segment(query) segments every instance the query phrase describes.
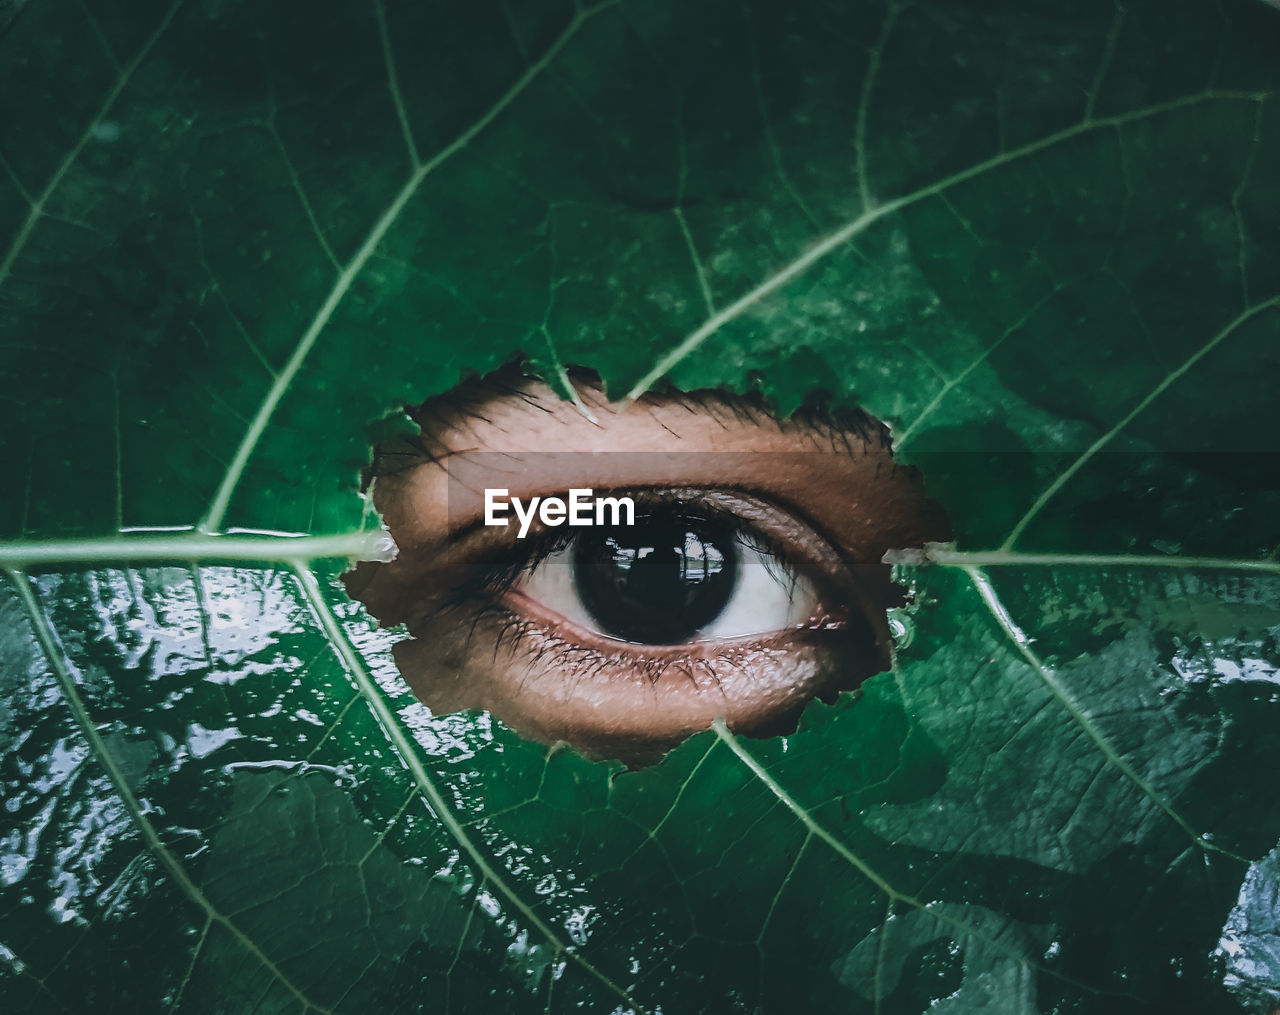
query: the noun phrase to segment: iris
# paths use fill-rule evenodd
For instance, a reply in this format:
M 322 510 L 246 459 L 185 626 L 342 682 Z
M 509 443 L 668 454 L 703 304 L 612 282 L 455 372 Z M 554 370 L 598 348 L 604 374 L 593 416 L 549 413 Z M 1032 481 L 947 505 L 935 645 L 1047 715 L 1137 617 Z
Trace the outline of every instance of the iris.
M 687 641 L 721 614 L 733 595 L 737 583 L 740 557 L 733 529 L 718 520 L 694 517 L 673 510 L 640 516 L 635 525 L 598 529 L 576 537 L 573 555 L 573 574 L 584 606 L 606 634 L 632 643 L 673 644 Z

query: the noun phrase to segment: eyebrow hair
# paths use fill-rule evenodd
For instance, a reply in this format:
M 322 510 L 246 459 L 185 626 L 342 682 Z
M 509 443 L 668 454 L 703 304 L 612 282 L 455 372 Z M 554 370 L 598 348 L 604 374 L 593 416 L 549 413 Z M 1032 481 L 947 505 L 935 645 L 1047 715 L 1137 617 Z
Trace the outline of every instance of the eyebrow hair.
M 555 394 L 550 385 L 521 359 L 509 363 L 488 374 L 469 377 L 449 391 L 415 406 L 404 406 L 403 413 L 420 427 L 420 435 L 403 435 L 374 445 L 373 461 L 362 477 L 363 490 L 375 476 L 392 474 L 429 461 L 440 465 L 453 454 L 471 449 L 451 448 L 432 440 L 432 435 L 471 424 L 493 424 L 485 410 L 497 399 L 520 401 L 530 411 L 553 416 L 571 403 Z M 854 453 L 854 440 L 874 450 L 891 451 L 891 436 L 887 426 L 860 408 L 835 405 L 827 391 L 816 390 L 789 416 L 781 417 L 761 392 L 739 393 L 710 387 L 686 392 L 671 386 L 642 395 L 638 404 L 656 407 L 676 406 L 719 422 L 726 430 L 734 425 L 772 426 L 781 431 L 797 431 L 829 445 L 832 452 Z M 567 380 L 588 407 L 609 405 L 604 385 L 596 370 L 575 365 L 566 370 Z M 537 384 L 546 385 L 546 393 L 531 389 Z M 657 421 L 668 432 L 681 436 L 664 423 Z

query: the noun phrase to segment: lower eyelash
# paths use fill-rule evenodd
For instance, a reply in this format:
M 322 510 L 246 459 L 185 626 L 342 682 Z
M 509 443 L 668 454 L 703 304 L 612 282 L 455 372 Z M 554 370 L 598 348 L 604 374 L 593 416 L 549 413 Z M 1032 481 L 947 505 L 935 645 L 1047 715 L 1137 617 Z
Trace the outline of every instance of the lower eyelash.
M 492 661 L 497 666 L 504 644 L 509 654 L 524 653 L 523 663 L 531 668 L 546 664 L 577 681 L 593 678 L 610 665 L 624 665 L 631 674 L 641 674 L 651 686 L 674 673 L 682 673 L 691 684 L 698 688 L 697 674 L 701 673 L 718 688 L 722 685 L 717 667 L 745 668 L 728 654 L 720 653 L 713 658 L 690 655 L 676 655 L 666 658 L 635 653 L 627 660 L 617 660 L 594 647 L 570 640 L 497 601 L 490 600 L 478 605 L 466 640 L 467 650 L 471 650 L 477 636 L 477 630 L 487 619 L 499 623 L 493 642 Z

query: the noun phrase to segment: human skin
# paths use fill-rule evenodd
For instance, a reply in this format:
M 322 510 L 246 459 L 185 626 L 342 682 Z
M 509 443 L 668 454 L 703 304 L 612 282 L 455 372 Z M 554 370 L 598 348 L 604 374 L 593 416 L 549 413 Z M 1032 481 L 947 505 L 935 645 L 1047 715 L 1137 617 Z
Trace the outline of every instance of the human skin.
M 891 649 L 884 610 L 902 600 L 881 559 L 886 551 L 946 537 L 946 518 L 925 494 L 918 473 L 892 463 L 885 428 L 862 414 L 805 413 L 780 421 L 756 400 L 707 392 L 611 404 L 597 385 L 580 385 L 581 406 L 560 399 L 539 380 L 521 379 L 470 386 L 413 412 L 424 430 L 420 439 L 385 458 L 402 466 L 375 477 L 372 498 L 400 552 L 392 563 L 364 565 L 348 577 L 348 587 L 384 624 L 405 624 L 412 638 L 396 645 L 396 662 L 417 696 L 435 712 L 486 708 L 523 735 L 549 743 L 565 740 L 589 756 L 647 762 L 719 718 L 741 732 L 764 735 L 793 729 L 799 712 L 814 696 L 829 700 L 889 665 Z M 508 530 L 483 527 L 483 488 L 501 485 L 513 497 L 561 495 L 570 488 L 661 492 L 738 520 L 796 567 L 795 587 L 813 589 L 817 605 L 798 623 L 736 637 L 657 645 L 623 641 L 573 621 L 529 592 L 521 577 L 477 593 L 472 579 L 485 565 L 517 555 Z

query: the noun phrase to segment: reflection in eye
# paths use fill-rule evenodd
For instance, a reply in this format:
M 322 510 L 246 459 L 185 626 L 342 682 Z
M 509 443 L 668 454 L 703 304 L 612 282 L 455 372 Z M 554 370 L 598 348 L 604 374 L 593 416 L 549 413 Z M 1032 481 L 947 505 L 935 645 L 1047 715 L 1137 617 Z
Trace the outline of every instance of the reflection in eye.
M 400 551 L 390 564 L 365 564 L 347 577 L 348 588 L 385 624 L 405 623 L 412 638 L 396 647 L 396 662 L 420 700 L 437 712 L 487 708 L 519 733 L 546 742 L 567 741 L 588 755 L 646 764 L 719 717 L 744 734 L 769 735 L 793 730 L 801 709 L 815 697 L 829 701 L 890 664 L 886 610 L 902 600 L 881 560 L 886 551 L 947 537 L 946 521 L 913 470 L 892 464 L 885 428 L 861 413 L 804 412 L 780 422 L 757 400 L 708 392 L 613 405 L 588 381 L 582 393 L 594 420 L 538 382 L 503 374 L 412 410 L 424 432 L 415 440 L 380 449 L 371 493 Z M 519 539 L 516 527 L 484 525 L 484 490 L 500 488 L 525 501 L 586 487 L 634 500 L 634 519 L 575 528 L 539 520 Z

